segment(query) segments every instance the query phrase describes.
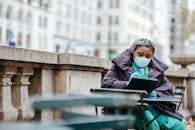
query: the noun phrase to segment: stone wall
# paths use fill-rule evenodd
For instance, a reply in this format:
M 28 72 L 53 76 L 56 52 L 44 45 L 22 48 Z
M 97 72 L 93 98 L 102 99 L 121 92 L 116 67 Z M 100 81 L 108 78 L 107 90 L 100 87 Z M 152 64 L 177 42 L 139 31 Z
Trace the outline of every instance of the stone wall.
M 44 52 L 18 48 L 12 48 L 4 46 L 0 46 L 0 110 L 0 120 L 28 120 L 34 118 L 34 112 L 30 106 L 30 97 L 36 95 L 46 96 L 59 94 L 76 93 L 89 93 L 89 88 L 96 88 L 100 87 L 103 73 L 111 66 L 110 62 L 104 59 L 92 57 L 78 55 L 68 54 L 60 54 Z M 43 118 L 54 118 L 52 112 L 43 112 L 42 115 Z
M 46 96 L 61 94 L 74 93 L 82 93 L 84 94 L 89 93 L 89 88 L 96 88 L 100 87 L 103 76 L 107 70 L 112 65 L 109 61 L 101 58 L 84 56 L 71 54 L 58 54 L 25 49 L 17 48 L 12 48 L 5 46 L 0 46 L 0 120 L 28 120 L 34 118 L 35 113 L 31 108 L 30 104 L 30 100 L 31 96 L 37 95 Z M 183 104 L 180 111 L 186 115 L 190 115 L 195 113 L 195 71 L 188 68 L 186 64 L 194 63 L 195 59 L 191 56 L 176 56 L 172 58 L 173 62 L 183 65 L 181 66 L 183 67 L 175 71 L 171 70 L 167 71 L 166 74 L 170 81 L 175 85 L 184 85 L 188 87 L 185 93 Z M 43 119 L 52 119 L 58 116 L 58 113 L 54 113 L 49 111 L 45 111 L 41 114 Z

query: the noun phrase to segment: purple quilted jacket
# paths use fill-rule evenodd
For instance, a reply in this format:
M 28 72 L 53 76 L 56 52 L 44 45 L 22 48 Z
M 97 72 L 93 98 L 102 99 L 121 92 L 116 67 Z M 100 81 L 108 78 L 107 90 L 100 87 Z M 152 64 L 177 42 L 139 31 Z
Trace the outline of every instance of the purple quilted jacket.
M 128 80 L 132 72 L 130 68 L 131 68 L 132 61 L 133 57 L 131 53 L 130 54 L 130 49 L 127 49 L 112 60 L 113 65 L 112 66 L 106 74 L 103 80 L 101 88 L 112 88 L 123 89 L 125 88 L 125 84 Z M 158 87 L 154 90 L 157 94 L 158 97 L 173 97 L 173 86 L 168 80 L 164 74 L 164 72 L 168 67 L 163 63 L 154 57 L 151 61 L 149 65 L 149 75 L 151 78 L 155 78 L 158 79 L 158 84 L 157 82 Z M 183 119 L 183 116 L 176 111 L 176 105 L 175 103 L 171 103 L 167 104 L 160 102 L 156 102 L 152 103 L 155 108 L 167 114 L 177 118 L 179 119 Z M 110 109 L 106 109 L 105 107 L 105 112 L 108 113 L 112 110 Z

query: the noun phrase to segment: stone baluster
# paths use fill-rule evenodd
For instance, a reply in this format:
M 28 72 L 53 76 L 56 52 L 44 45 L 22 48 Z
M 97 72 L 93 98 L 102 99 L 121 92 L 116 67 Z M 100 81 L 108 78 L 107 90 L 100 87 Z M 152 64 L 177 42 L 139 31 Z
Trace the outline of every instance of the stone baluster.
M 53 67 L 49 66 L 45 66 L 47 65 L 43 66 L 42 70 L 41 71 L 41 95 L 44 97 L 48 97 L 52 95 L 53 95 L 54 83 L 54 74 L 55 76 L 53 69 Z M 41 119 L 42 121 L 46 121 L 53 120 L 54 118 L 54 113 L 50 110 L 43 110 L 41 114 Z
M 17 69 L 17 73 L 14 78 L 15 83 L 13 84 L 12 91 L 12 95 L 13 105 L 17 108 L 19 112 L 18 116 L 18 120 L 31 119 L 34 117 L 34 111 L 31 109 L 31 105 L 29 99 L 29 93 L 28 88 L 30 83 L 29 80 L 30 76 L 34 75 L 33 74 L 33 68 L 29 66 L 25 66 L 27 67 L 20 67 Z
M 12 97 L 11 92 L 11 88 L 12 82 L 11 80 L 14 74 L 15 76 L 16 72 L 16 68 L 15 67 L 7 66 L 0 66 L 0 101 L 1 99 L 0 104 L 0 120 L 17 120 L 18 115 L 18 111 L 17 109 L 13 107 L 11 97 Z
M 194 114 L 195 112 L 195 101 L 194 97 L 195 93 L 195 71 L 192 69 L 190 69 L 189 65 L 195 63 L 195 57 L 194 55 L 186 54 L 182 54 L 178 55 L 172 55 L 171 60 L 175 63 L 181 65 L 181 68 L 176 71 L 172 72 L 172 76 L 181 80 L 182 78 L 182 85 L 186 86 L 187 88 L 184 95 L 184 101 L 183 106 L 184 110 L 188 110 L 187 114 L 186 115 L 190 112 L 192 114 Z

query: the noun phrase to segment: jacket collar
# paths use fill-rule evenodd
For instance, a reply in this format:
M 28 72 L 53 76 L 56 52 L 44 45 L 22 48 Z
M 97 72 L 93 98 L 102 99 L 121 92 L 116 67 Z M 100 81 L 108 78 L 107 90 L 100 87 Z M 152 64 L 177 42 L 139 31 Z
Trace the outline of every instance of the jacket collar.
M 131 53 L 130 49 L 126 49 L 124 52 L 120 53 L 117 57 L 112 60 L 113 65 L 114 64 L 122 70 L 126 70 L 129 69 L 130 65 L 131 66 L 133 59 L 133 55 Z M 159 71 L 161 73 L 168 69 L 168 66 L 163 63 L 156 58 L 154 56 L 149 65 L 149 67 L 151 67 L 153 71 Z
M 112 60 L 113 65 L 114 64 L 122 70 L 126 70 L 129 69 L 130 65 L 131 67 L 132 61 L 132 56 L 130 52 L 130 49 L 126 49 L 124 52 L 120 53 L 117 57 Z

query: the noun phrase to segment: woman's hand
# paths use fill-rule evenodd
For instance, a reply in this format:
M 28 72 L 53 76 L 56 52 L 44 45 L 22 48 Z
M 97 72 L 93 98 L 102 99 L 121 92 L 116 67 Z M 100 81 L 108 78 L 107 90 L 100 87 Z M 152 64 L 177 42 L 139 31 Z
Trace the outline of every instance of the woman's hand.
M 147 98 L 152 99 L 157 98 L 157 96 L 156 92 L 153 91 L 147 95 Z
M 126 82 L 126 86 L 128 86 L 132 79 L 132 78 L 137 77 L 141 77 L 141 75 L 137 72 L 135 72 L 131 74 L 128 81 Z

